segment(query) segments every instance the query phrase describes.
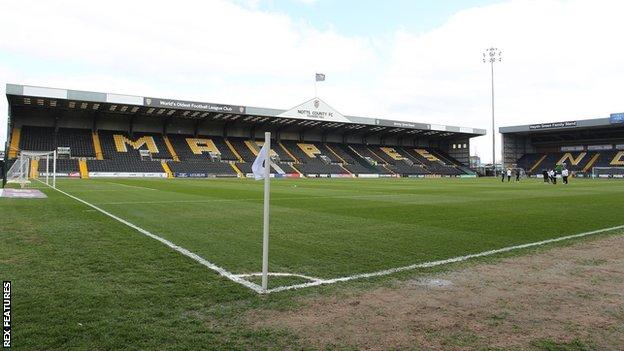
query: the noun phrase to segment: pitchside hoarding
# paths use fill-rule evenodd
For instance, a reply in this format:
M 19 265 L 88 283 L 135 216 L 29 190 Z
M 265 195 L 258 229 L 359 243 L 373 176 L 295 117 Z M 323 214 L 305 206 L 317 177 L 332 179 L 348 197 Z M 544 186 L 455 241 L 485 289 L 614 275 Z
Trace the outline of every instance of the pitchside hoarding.
M 173 109 L 189 110 L 210 112 L 219 113 L 241 114 L 245 114 L 246 110 L 245 106 L 217 104 L 169 99 L 151 98 L 144 98 L 144 105 L 149 107 Z

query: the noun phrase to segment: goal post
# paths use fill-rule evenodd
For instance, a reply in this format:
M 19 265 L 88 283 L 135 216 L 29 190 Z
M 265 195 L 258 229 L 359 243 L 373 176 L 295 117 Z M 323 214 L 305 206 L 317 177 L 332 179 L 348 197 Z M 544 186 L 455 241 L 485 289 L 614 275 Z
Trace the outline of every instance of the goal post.
M 10 168 L 7 170 L 6 177 L 6 182 L 9 183 L 19 184 L 23 188 L 30 184 L 30 179 L 38 179 L 40 174 L 39 169 L 40 162 L 45 162 L 45 174 L 43 172 L 44 180 L 40 180 L 51 187 L 56 188 L 56 177 L 57 155 L 57 151 L 44 151 L 40 152 L 28 151 L 20 151 Z
M 593 167 L 592 170 L 592 177 L 593 179 L 602 178 L 624 178 L 624 167 L 619 166 L 621 167 Z

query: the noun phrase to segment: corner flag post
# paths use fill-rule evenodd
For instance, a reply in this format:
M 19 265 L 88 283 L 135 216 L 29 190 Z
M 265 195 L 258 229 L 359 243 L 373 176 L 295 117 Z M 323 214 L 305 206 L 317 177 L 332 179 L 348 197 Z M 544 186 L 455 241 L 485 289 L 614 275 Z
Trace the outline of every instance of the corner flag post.
M 56 189 L 56 173 L 57 155 L 57 150 L 54 150 L 53 155 L 53 177 L 52 175 L 53 188 Z
M 264 176 L 264 203 L 263 226 L 263 248 L 262 271 L 262 289 L 266 291 L 268 287 L 268 264 L 269 242 L 269 212 L 270 190 L 270 175 L 271 159 L 270 155 L 271 145 L 270 132 L 265 132 L 265 145 L 268 149 L 265 161 Z
M 49 162 L 50 156 L 48 153 L 46 156 L 46 176 L 45 180 L 47 185 L 49 185 Z

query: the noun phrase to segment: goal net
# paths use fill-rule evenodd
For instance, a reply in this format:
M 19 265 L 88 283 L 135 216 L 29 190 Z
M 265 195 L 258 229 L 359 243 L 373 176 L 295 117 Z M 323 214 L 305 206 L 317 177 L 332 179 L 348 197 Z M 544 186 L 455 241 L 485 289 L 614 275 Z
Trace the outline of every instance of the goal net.
M 592 170 L 592 178 L 624 178 L 624 167 L 593 167 Z
M 21 151 L 18 155 L 14 162 L 8 170 L 6 174 L 6 182 L 18 184 L 23 188 L 29 185 L 33 179 L 39 179 L 46 184 L 56 188 L 56 174 L 57 156 L 56 151 L 45 151 L 41 152 Z M 46 172 L 40 172 L 39 169 L 44 169 Z

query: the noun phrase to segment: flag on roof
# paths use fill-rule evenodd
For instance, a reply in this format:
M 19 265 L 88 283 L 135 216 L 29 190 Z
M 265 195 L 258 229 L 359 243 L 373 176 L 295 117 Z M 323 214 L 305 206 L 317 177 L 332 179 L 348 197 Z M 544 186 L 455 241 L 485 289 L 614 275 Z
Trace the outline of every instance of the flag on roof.
M 316 79 L 317 83 L 319 81 L 325 81 L 326 77 L 325 78 L 325 74 L 320 73 L 316 73 Z

